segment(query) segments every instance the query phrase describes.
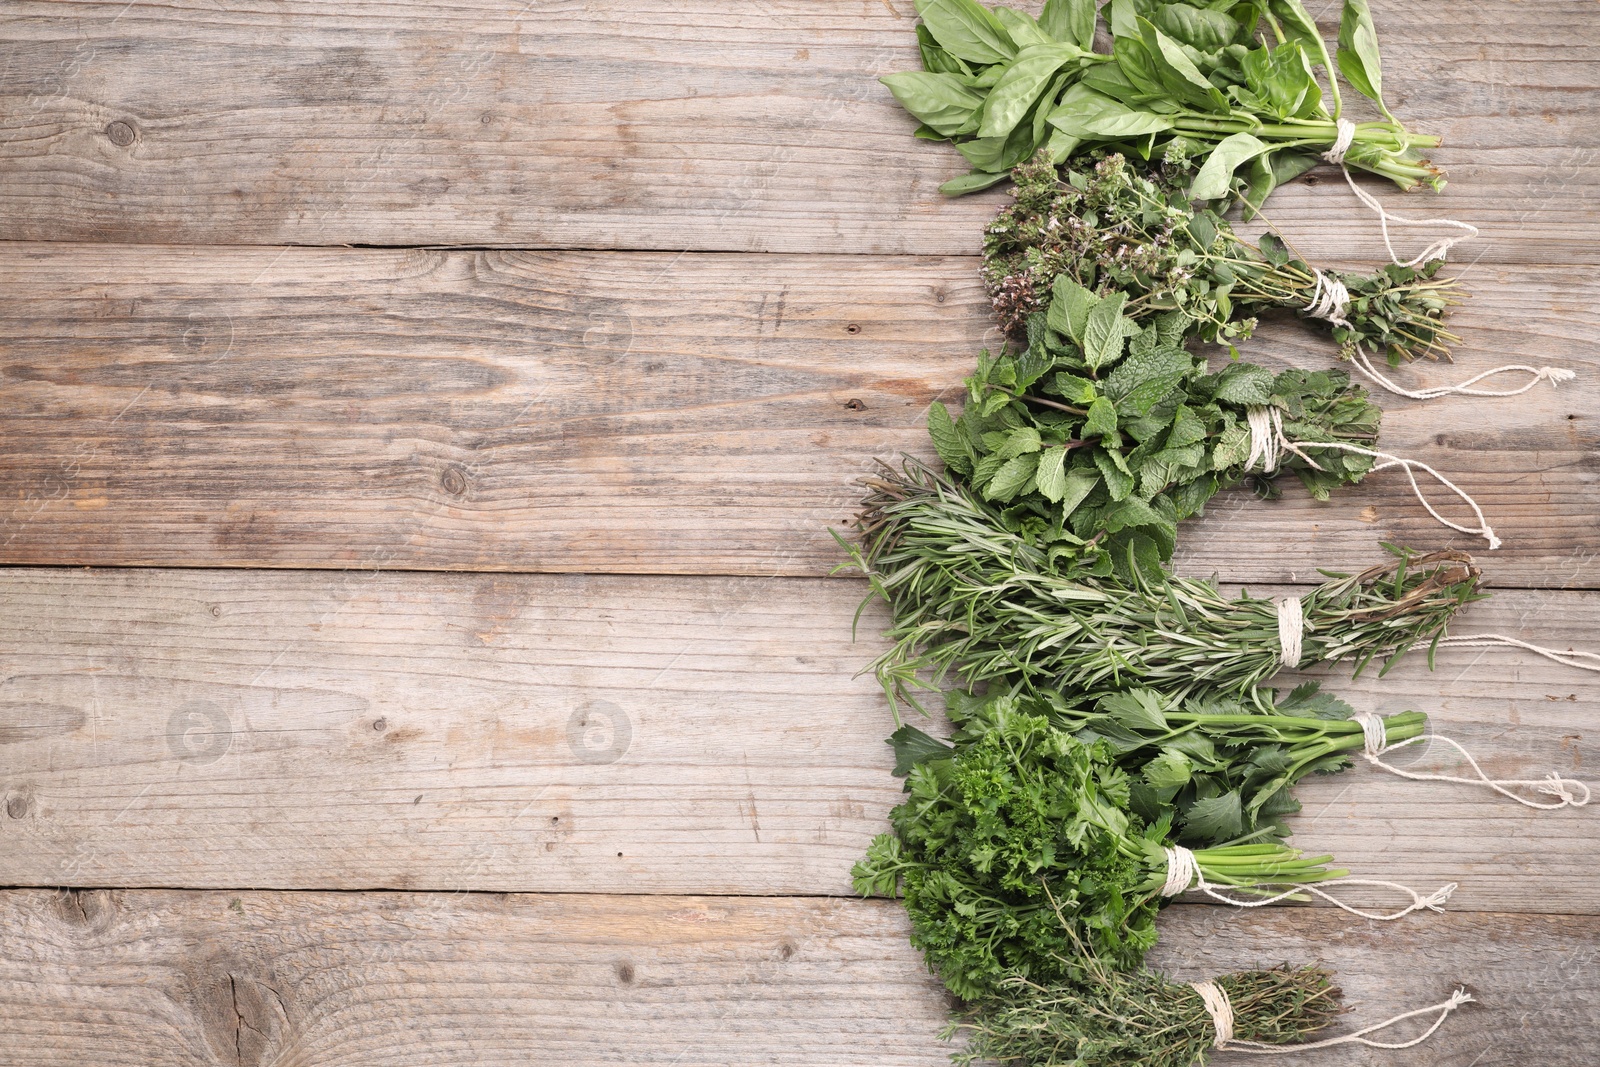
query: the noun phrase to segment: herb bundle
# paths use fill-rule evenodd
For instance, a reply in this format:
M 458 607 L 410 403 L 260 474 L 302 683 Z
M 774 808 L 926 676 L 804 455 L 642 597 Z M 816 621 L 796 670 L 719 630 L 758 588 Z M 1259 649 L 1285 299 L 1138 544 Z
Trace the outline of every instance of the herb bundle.
M 1261 700 L 1257 687 L 1284 666 L 1278 604 L 1246 594 L 1229 598 L 1214 583 L 1167 575 L 1150 582 L 1136 566 L 1127 580 L 1114 576 L 1099 545 L 1037 542 L 1009 529 L 993 509 L 970 492 L 913 460 L 899 472 L 887 469 L 874 481 L 859 523 L 860 543 L 848 546 L 854 562 L 892 609 L 891 648 L 872 665 L 892 702 L 903 699 L 916 705 L 915 691 L 932 687 L 952 669 L 973 684 L 995 680 L 1030 691 L 1063 690 L 1094 698 L 1110 691 L 1148 686 L 1178 700 L 1209 690 Z M 1388 545 L 1396 560 L 1353 575 L 1329 574 L 1330 580 L 1301 597 L 1301 664 L 1354 660 L 1357 675 L 1375 658 L 1385 658 L 1385 671 L 1413 646 L 1437 640 L 1460 607 L 1477 598 L 1479 571 L 1468 554 L 1445 551 L 1419 556 Z
M 1119 970 L 1089 956 L 1077 964 L 1086 972 L 1082 981 L 1046 984 L 1018 975 L 1010 976 L 945 1033 L 947 1037 L 964 1034 L 968 1040 L 952 1060 L 962 1067 L 982 1062 L 1052 1067 L 1185 1067 L 1204 1062 L 1216 1039 L 1216 1023 L 1199 992 L 1191 985 L 1173 982 L 1148 969 Z M 1230 1000 L 1233 1016 L 1232 1033 L 1241 1040 L 1284 1046 L 1309 1036 L 1338 1018 L 1342 1012 L 1340 990 L 1332 984 L 1330 973 L 1318 967 L 1283 967 L 1224 975 L 1212 980 Z
M 1456 282 L 1436 277 L 1442 257 L 1419 267 L 1390 265 L 1370 275 L 1316 270 L 1291 254 L 1281 241 L 1269 233 L 1256 246 L 1238 237 L 1220 213 L 1194 206 L 1182 192 L 1190 172 L 1181 166 L 1159 165 L 1137 170 L 1120 154 L 1102 154 L 1089 165 L 1061 173 L 1046 160 L 1033 160 L 1014 169 L 1014 199 L 985 231 L 983 273 L 1002 327 L 1015 338 L 1025 337 L 1028 318 L 1054 308 L 1061 275 L 1105 298 L 1115 289 L 1129 294 L 1123 312 L 1137 323 L 1179 308 L 1190 318 L 1184 334 L 1227 345 L 1249 337 L 1262 310 L 1283 307 L 1329 321 L 1344 358 L 1361 350 L 1385 353 L 1391 366 L 1420 357 L 1448 357 L 1448 345 L 1459 339 L 1441 325 L 1445 308 L 1458 302 Z
M 1047 0 L 1038 19 L 1007 7 L 988 8 L 972 0 L 916 0 L 923 71 L 890 75 L 882 79 L 904 108 L 921 122 L 917 137 L 952 142 L 974 169 L 941 187 L 949 196 L 971 192 L 1003 181 L 1007 171 L 1041 151 L 1051 163 L 1062 163 L 1087 146 L 1116 145 L 1141 154 L 1203 159 L 1188 192 L 1202 201 L 1238 194 L 1258 206 L 1277 185 L 1306 171 L 1329 149 L 1346 163 L 1387 177 L 1404 189 L 1443 185 L 1442 174 L 1418 153 L 1439 139 L 1410 132 L 1391 114 L 1383 99 L 1380 52 L 1366 0 L 1344 0 L 1336 65 L 1301 0 L 1220 0 L 1202 7 L 1176 0 L 1112 0 L 1103 11 L 1112 51 L 1096 52 L 1097 0 Z M 1339 73 L 1345 83 L 1377 104 L 1384 119 L 1353 124 L 1344 119 Z M 1331 111 L 1316 77 L 1325 74 Z
M 1195 849 L 1244 840 L 1287 839 L 1284 817 L 1300 809 L 1290 790 L 1307 774 L 1343 771 L 1364 745 L 1364 728 L 1349 705 L 1309 682 L 1278 698 L 1268 714 L 1234 699 L 1207 693 L 1179 702 L 1149 689 L 1136 689 L 1078 702 L 1055 690 L 1024 697 L 1001 690 L 979 697 L 956 689 L 946 694 L 947 715 L 956 728 L 948 745 L 906 724 L 888 739 L 896 751 L 896 776 L 906 776 L 919 761 L 944 758 L 993 729 L 1000 712 L 1018 710 L 1045 717 L 1051 725 L 1086 743 L 1105 742 L 1129 777 L 1129 809 L 1148 823 L 1169 819 L 1173 841 Z M 1381 719 L 1387 744 L 1398 744 L 1421 735 L 1428 718 L 1419 712 L 1404 712 Z
M 1107 740 L 1085 741 L 1011 701 L 998 699 L 964 724 L 969 737 L 951 753 L 918 761 L 907 774 L 908 799 L 889 814 L 894 833 L 879 836 L 851 873 L 860 894 L 892 895 L 899 888 L 912 924 L 912 941 L 953 993 L 968 1000 L 994 993 L 1011 972 L 1047 982 L 1073 980 L 1081 943 L 1112 967 L 1135 967 L 1156 938 L 1154 919 L 1168 875 L 1169 816 L 1147 820 L 1130 810 L 1132 779 Z M 1347 874 L 1324 866 L 1331 857 L 1308 857 L 1280 843 L 1239 843 L 1192 850 L 1200 878 L 1213 885 L 1312 884 Z
M 937 401 L 930 407 L 929 432 L 945 466 L 998 508 L 1001 527 L 1044 542 L 1102 539 L 1119 568 L 1126 557 L 1121 546 L 1137 546 L 1136 563 L 1152 579 L 1175 548 L 1177 523 L 1200 512 L 1217 491 L 1240 483 L 1254 467 L 1257 492 L 1275 497 L 1274 476 L 1292 469 L 1315 498 L 1325 499 L 1336 486 L 1357 483 L 1374 465 L 1370 455 L 1317 447 L 1319 443 L 1344 443 L 1367 449 L 1377 436 L 1382 412 L 1342 371 L 1288 369 L 1276 375 L 1254 364 L 1232 363 L 1216 374 L 1180 346 L 1183 313 L 1173 311 L 1140 326 L 1124 314 L 1122 292 L 1101 298 L 1062 276 L 1048 327 L 1035 316 L 1030 347 L 1016 354 L 983 355 L 967 384 L 968 400 L 958 418 Z M 1251 425 L 1252 409 L 1276 409 L 1285 434 L 1298 443 L 1268 472 Z

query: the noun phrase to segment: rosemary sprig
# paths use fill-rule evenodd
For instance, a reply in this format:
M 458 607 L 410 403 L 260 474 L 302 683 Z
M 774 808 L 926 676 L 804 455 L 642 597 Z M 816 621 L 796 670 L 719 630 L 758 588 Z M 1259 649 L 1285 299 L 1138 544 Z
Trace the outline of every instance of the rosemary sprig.
M 900 472 L 888 468 L 868 483 L 870 492 L 858 521 L 858 543 L 847 545 L 857 566 L 892 609 L 891 648 L 871 664 L 890 699 L 917 705 L 915 691 L 933 688 L 953 669 L 970 684 L 998 681 L 1028 692 L 1059 690 L 1092 696 L 1145 686 L 1180 701 L 1206 689 L 1243 696 L 1268 711 L 1257 687 L 1282 669 L 1276 604 L 1247 594 L 1229 597 L 1210 582 L 1174 576 L 1115 578 L 1096 544 L 1053 543 L 1045 549 L 1006 529 L 987 505 L 924 465 L 909 459 Z M 1467 554 L 1449 551 L 1420 555 L 1388 545 L 1396 559 L 1351 576 L 1326 572 L 1330 580 L 1301 597 L 1305 625 L 1301 663 L 1353 661 L 1357 675 L 1380 657 L 1385 672 L 1413 646 L 1438 639 L 1458 609 L 1478 597 L 1479 570 Z

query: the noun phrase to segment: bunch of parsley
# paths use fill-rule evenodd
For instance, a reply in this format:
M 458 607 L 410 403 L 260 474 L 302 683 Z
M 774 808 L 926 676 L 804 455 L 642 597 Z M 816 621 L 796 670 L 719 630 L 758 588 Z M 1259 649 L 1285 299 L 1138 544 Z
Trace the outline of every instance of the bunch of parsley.
M 908 771 L 906 800 L 889 814 L 894 833 L 879 836 L 853 871 L 854 885 L 861 894 L 901 895 L 912 924 L 912 940 L 952 992 L 968 1000 L 995 993 L 1010 974 L 1049 982 L 1082 980 L 1078 943 L 1115 968 L 1135 968 L 1156 938 L 1154 920 L 1167 874 L 1166 847 L 1172 843 L 1169 814 L 1146 819 L 1132 809 L 1132 779 L 1111 740 L 1078 736 L 1005 696 L 969 708 L 960 744 L 945 752 L 927 751 Z M 1194 850 L 1198 870 L 1211 884 L 1312 883 L 1346 874 L 1323 866 L 1330 857 L 1307 858 L 1280 843 L 1228 842 Z

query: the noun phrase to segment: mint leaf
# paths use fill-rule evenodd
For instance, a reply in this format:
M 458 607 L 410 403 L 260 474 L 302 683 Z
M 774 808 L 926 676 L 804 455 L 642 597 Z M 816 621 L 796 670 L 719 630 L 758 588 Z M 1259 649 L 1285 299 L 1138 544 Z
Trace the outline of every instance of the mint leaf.
M 1090 310 L 1084 328 L 1084 338 L 1082 345 L 1086 364 L 1093 370 L 1097 370 L 1119 359 L 1122 355 L 1125 341 L 1124 322 L 1122 311 L 1127 299 L 1126 292 L 1119 290 L 1103 298 Z

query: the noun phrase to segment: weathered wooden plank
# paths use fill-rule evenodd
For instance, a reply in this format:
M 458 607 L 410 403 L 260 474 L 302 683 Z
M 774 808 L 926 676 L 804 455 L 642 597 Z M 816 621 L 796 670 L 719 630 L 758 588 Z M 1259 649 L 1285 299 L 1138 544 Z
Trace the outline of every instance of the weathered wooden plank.
M 901 448 L 928 455 L 922 418 L 934 398 L 954 400 L 980 346 L 997 343 L 973 259 L 70 246 L 23 245 L 0 248 L 0 343 L 8 402 L 0 412 L 0 562 L 27 563 L 826 574 L 841 557 L 826 527 L 846 520 L 859 496 L 854 480 Z M 1458 313 L 1459 363 L 1396 373 L 1407 381 L 1446 382 L 1510 360 L 1576 366 L 1579 381 L 1512 400 L 1449 400 L 1425 404 L 1387 398 L 1386 447 L 1436 466 L 1478 497 L 1507 546 L 1483 562 L 1500 584 L 1592 586 L 1600 582 L 1595 408 L 1600 404 L 1599 287 L 1586 272 L 1478 265 L 1465 273 L 1473 297 Z M 1425 546 L 1482 546 L 1438 528 L 1416 503 L 1401 472 L 1385 473 L 1323 505 L 1291 485 L 1284 501 L 1264 505 L 1243 491 L 1223 497 L 1184 535 L 1185 568 L 1250 581 L 1303 580 L 1318 568 L 1364 566 L 1380 537 Z M 1259 362 L 1327 366 L 1332 346 L 1314 328 L 1286 320 L 1265 325 L 1247 352 Z
M 0 894 L 0 999 L 7 1011 L 7 1063 L 19 1067 L 89 1063 L 146 1067 L 288 1064 L 417 1066 L 465 1063 L 838 1064 L 942 1064 L 948 1049 L 935 1039 L 948 1003 L 907 942 L 904 915 L 893 902 L 707 897 L 242 893 L 12 890 Z M 1188 979 L 1234 968 L 1319 958 L 1335 968 L 1354 1010 L 1345 1030 L 1446 996 L 1465 983 L 1482 1001 L 1454 1016 L 1417 1055 L 1419 1062 L 1585 1064 L 1599 1000 L 1593 973 L 1600 921 L 1592 917 L 1448 916 L 1380 928 L 1298 910 L 1238 916 L 1210 908 L 1179 906 L 1163 915 L 1164 939 L 1153 958 Z M 1384 1063 L 1378 1055 L 1335 1051 L 1318 1055 L 1319 1064 Z
M 33 1 L 6 6 L 7 65 L 0 73 L 0 161 L 7 172 L 0 235 L 12 239 L 291 244 L 415 244 L 937 254 L 972 253 L 996 195 L 944 201 L 935 186 L 966 169 L 953 150 L 912 140 L 912 125 L 875 78 L 916 65 L 910 0 L 783 0 L 752 9 L 703 0 L 509 5 L 482 0 L 331 5 L 304 0 L 228 12 L 209 5 Z M 1388 0 L 1377 13 L 1385 50 L 1385 91 L 1414 127 L 1446 136 L 1436 155 L 1455 182 L 1442 200 L 1408 200 L 1410 210 L 1453 210 L 1495 233 L 1485 255 L 1501 261 L 1595 261 L 1596 216 L 1589 165 L 1600 145 L 1594 102 L 1600 67 L 1587 3 L 1474 5 L 1443 20 L 1426 0 Z M 1314 229 L 1312 251 L 1347 248 L 1358 209 L 1340 191 L 1288 190 L 1275 201 L 1274 216 Z
M 891 728 L 889 712 L 870 678 L 851 678 L 880 645 L 849 642 L 860 583 L 842 581 L 282 572 L 14 570 L 0 574 L 0 792 L 0 885 L 849 894 L 848 871 L 901 795 L 883 738 Z M 1358 872 L 1432 888 L 1454 879 L 1463 885 L 1452 906 L 1469 910 L 1600 911 L 1600 890 L 1590 875 L 1600 824 L 1587 810 L 1542 815 L 1465 787 L 1404 782 L 1365 768 L 1303 786 L 1302 846 L 1332 851 Z M 1427 711 L 1502 777 L 1591 770 L 1600 679 L 1521 654 L 1455 652 L 1431 675 L 1419 657 L 1380 681 L 1335 684 L 1362 709 Z M 1557 645 L 1594 646 L 1600 594 L 1509 592 L 1474 607 L 1460 630 L 1501 630 Z M 861 623 L 868 639 L 883 620 L 873 611 Z

